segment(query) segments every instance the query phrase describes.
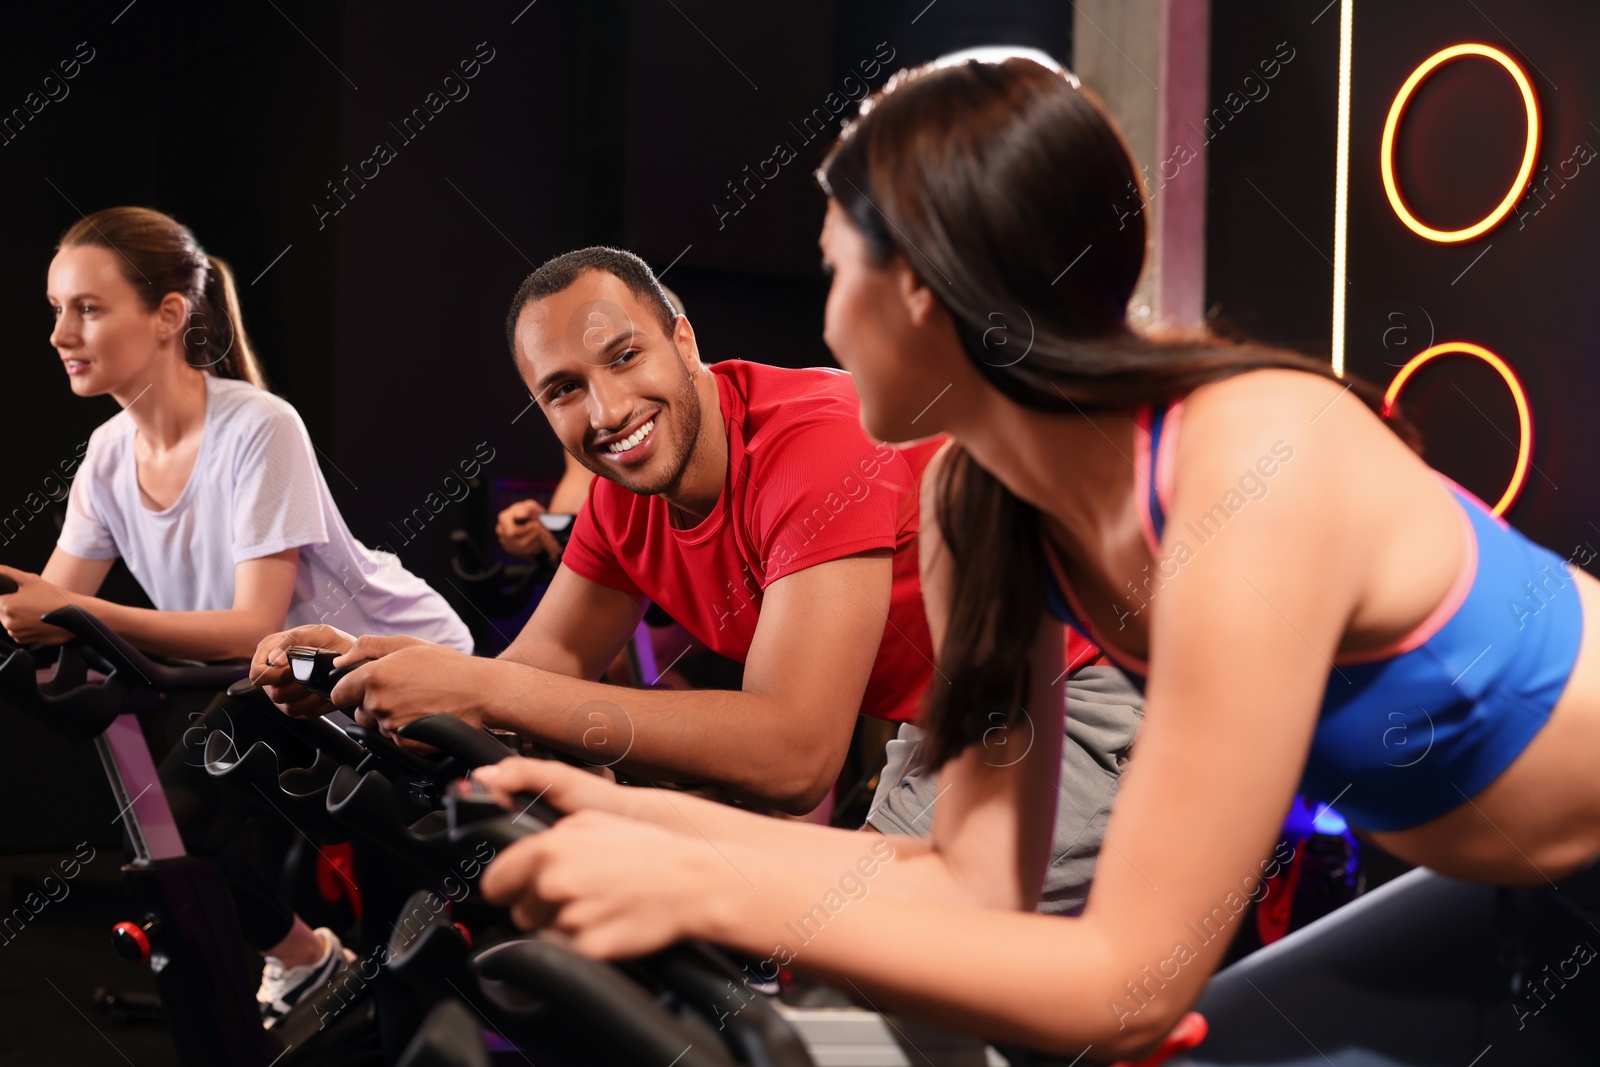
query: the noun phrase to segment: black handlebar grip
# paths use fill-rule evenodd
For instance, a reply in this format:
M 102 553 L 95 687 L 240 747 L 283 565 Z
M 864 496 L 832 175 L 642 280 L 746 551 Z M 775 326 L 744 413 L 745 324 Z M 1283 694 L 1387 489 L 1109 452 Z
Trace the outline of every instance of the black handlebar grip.
M 193 693 L 197 694 L 224 690 L 248 674 L 248 664 L 242 661 L 214 664 L 170 664 L 152 659 L 92 614 L 78 606 L 72 604 L 43 613 L 40 621 L 69 631 L 84 648 L 97 654 L 114 674 L 125 665 L 135 677 L 124 680 L 140 689 L 170 695 Z
M 460 761 L 470 768 L 491 765 L 515 754 L 509 747 L 482 729 L 475 728 L 453 715 L 438 713 L 411 720 L 397 730 L 400 736 L 426 744 Z
M 460 831 L 471 825 L 493 819 L 503 818 L 509 813 L 495 801 L 483 784 L 470 778 L 457 781 L 453 789 L 443 796 L 449 829 Z M 542 794 L 537 796 L 518 792 L 511 797 L 518 810 L 511 812 L 510 822 L 517 825 L 513 836 L 524 836 L 553 826 L 564 814 L 542 798 Z
M 555 538 L 558 543 L 564 548 L 569 541 L 576 518 L 576 514 L 554 513 L 543 513 L 538 517 L 540 522 Z
M 367 660 L 356 661 L 337 669 L 333 667 L 333 660 L 341 654 L 330 650 L 304 646 L 295 646 L 287 650 L 292 673 L 296 681 L 307 689 L 328 699 L 332 691 L 341 679 L 353 671 L 371 661 Z

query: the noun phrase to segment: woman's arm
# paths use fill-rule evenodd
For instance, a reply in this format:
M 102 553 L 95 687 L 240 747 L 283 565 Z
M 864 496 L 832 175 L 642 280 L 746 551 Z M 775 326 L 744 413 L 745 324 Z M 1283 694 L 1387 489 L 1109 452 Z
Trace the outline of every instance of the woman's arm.
M 263 636 L 282 628 L 292 597 L 298 566 L 298 547 L 244 562 L 235 566 L 235 591 L 232 607 L 220 610 L 173 612 L 117 604 L 78 590 L 85 585 L 97 590 L 111 562 L 79 560 L 57 549 L 43 575 L 24 585 L 21 593 L 7 600 L 28 599 L 16 609 L 36 627 L 39 615 L 72 604 L 92 614 L 139 649 L 172 658 L 201 661 L 249 659 Z M 64 575 L 71 584 L 53 580 Z
M 1350 481 L 1333 444 L 1320 447 L 1312 419 L 1320 395 L 1303 411 L 1289 403 L 1268 419 L 1225 419 L 1198 403 L 1186 412 L 1171 529 L 1162 553 L 1178 567 L 1151 602 L 1152 668 L 1140 744 L 1124 778 L 1084 917 L 1056 920 L 951 909 L 869 897 L 829 920 L 840 928 L 810 942 L 795 964 L 850 978 L 892 1006 L 1075 1055 L 1091 1042 L 1099 1054 L 1126 1055 L 1161 1037 L 1191 1005 L 1222 958 L 1251 897 L 1260 897 L 1267 856 L 1301 772 L 1322 696 L 1330 681 L 1331 661 L 1362 586 L 1362 543 L 1358 499 L 1340 491 Z M 711 896 L 699 935 L 738 936 L 738 947 L 755 948 L 792 920 L 804 884 L 774 872 L 760 895 L 725 879 L 739 905 Z M 1242 504 L 1238 479 L 1279 441 L 1294 449 L 1265 496 Z M 1204 544 L 1186 544 L 1180 518 L 1210 515 L 1218 505 L 1232 516 Z M 736 851 L 732 862 L 753 865 L 759 861 Z
M 826 977 L 846 979 L 878 1005 L 1072 1056 L 1092 1045 L 1094 1058 L 1114 1059 L 1141 1052 L 1164 1035 L 1194 1000 L 1221 959 L 1250 899 L 1261 894 L 1268 852 L 1299 777 L 1336 649 L 1361 587 L 1364 527 L 1336 446 L 1317 448 L 1310 422 L 1327 395 L 1309 405 L 1291 404 L 1230 425 L 1212 424 L 1197 405 L 1186 414 L 1172 529 L 1165 551 L 1182 562 L 1150 604 L 1152 667 L 1139 749 L 1125 772 L 1087 908 L 1082 918 L 1066 919 L 911 900 L 874 878 L 858 897 L 841 893 L 839 870 L 816 865 L 789 849 L 698 840 L 599 815 L 563 824 L 509 848 L 485 877 L 487 894 L 518 901 L 519 915 L 571 933 L 580 949 L 599 955 L 628 955 L 677 936 L 708 937 Z M 1295 450 L 1266 495 L 1237 508 L 1239 478 L 1275 440 L 1286 438 Z M 1178 554 L 1180 519 L 1210 514 L 1216 505 L 1231 514 L 1223 530 Z M 658 884 L 617 888 L 619 866 L 649 862 Z M 666 902 L 648 898 L 677 884 L 697 887 Z
M 93 597 L 100 588 L 114 563 L 115 559 L 83 559 L 57 547 L 53 551 L 45 567 L 40 575 L 45 581 L 62 590 Z
M 1043 619 L 1035 648 L 1032 695 L 1022 723 L 1012 727 L 997 726 L 984 741 L 939 771 L 941 784 L 932 840 L 891 834 L 886 843 L 894 862 L 879 865 L 878 884 L 928 900 L 1032 910 L 1037 905 L 1051 841 L 1063 729 L 1062 630 L 1054 618 Z M 509 761 L 502 769 L 476 773 L 509 803 L 509 792 L 541 793 L 562 811 L 597 810 L 643 820 L 688 836 L 761 846 L 771 844 L 815 869 L 843 872 L 875 856 L 878 836 L 777 820 L 675 792 L 618 785 L 563 765 L 542 761 Z M 919 549 L 924 602 L 936 650 L 944 634 L 950 582 L 949 556 L 933 516 L 933 493 L 942 450 L 925 473 Z
M 1031 692 L 1019 723 L 998 721 L 983 733 L 983 740 L 940 769 L 932 839 L 939 861 L 937 874 L 950 898 L 960 897 L 974 904 L 1032 911 L 1038 906 L 1053 839 L 1064 731 L 1064 632 L 1058 620 L 1042 612 L 1030 659 Z M 947 442 L 931 460 L 923 476 L 919 544 L 921 587 L 935 658 L 938 663 L 948 623 L 954 575 L 951 556 L 938 523 L 937 490 L 955 443 Z M 936 673 L 929 685 L 942 684 Z
M 42 622 L 41 615 L 69 604 L 68 595 L 72 593 L 92 594 L 99 588 L 114 561 L 85 559 L 66 552 L 58 547 L 53 552 L 42 574 L 35 574 L 0 564 L 0 575 L 15 585 L 15 591 L 0 596 L 0 626 L 11 640 L 23 645 L 52 645 L 64 643 L 71 638 L 70 632 Z

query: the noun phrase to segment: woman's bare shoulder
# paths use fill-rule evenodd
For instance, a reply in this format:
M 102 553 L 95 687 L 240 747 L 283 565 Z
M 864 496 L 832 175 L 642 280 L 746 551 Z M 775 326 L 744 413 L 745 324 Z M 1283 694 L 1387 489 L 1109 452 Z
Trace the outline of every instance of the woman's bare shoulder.
M 1223 417 L 1273 421 L 1280 420 L 1307 424 L 1346 399 L 1357 407 L 1366 408 L 1360 398 L 1352 395 L 1350 383 L 1291 368 L 1264 368 L 1235 375 L 1200 387 L 1186 397 L 1183 406 L 1186 418 L 1219 415 Z
M 1177 434 L 1180 466 L 1204 465 L 1208 458 L 1231 459 L 1241 452 L 1257 451 L 1282 442 L 1308 461 L 1300 466 L 1315 469 L 1319 478 L 1338 479 L 1340 471 L 1370 469 L 1372 464 L 1423 469 L 1415 454 L 1378 417 L 1350 382 L 1287 368 L 1268 368 L 1244 373 L 1197 388 L 1182 403 L 1182 425 Z

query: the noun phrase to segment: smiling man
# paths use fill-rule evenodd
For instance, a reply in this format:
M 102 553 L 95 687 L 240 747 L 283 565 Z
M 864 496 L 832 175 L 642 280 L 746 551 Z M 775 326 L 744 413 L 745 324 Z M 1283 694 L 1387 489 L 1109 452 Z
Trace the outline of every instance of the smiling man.
M 303 627 L 261 642 L 251 673 L 286 711 L 307 716 L 329 711 L 327 703 L 287 680 L 283 653 L 290 645 L 311 645 L 374 661 L 352 672 L 333 692 L 334 702 L 390 732 L 419 716 L 446 711 L 470 723 L 518 732 L 552 748 L 647 779 L 719 786 L 731 797 L 799 815 L 818 806 L 839 774 L 858 712 L 901 723 L 867 823 L 884 834 L 932 833 L 935 804 L 978 842 L 975 866 L 1010 886 L 997 899 L 1072 914 L 1083 908 L 1105 826 L 1143 699 L 1116 667 L 1089 664 L 1099 651 L 1069 632 L 1053 689 L 1069 702 L 1065 739 L 984 736 L 993 787 L 948 796 L 922 761 L 915 719 L 933 672 L 933 648 L 921 590 L 919 543 L 924 476 L 941 442 L 890 449 L 865 435 L 852 378 L 837 370 L 781 368 L 733 360 L 704 365 L 688 318 L 675 312 L 648 265 L 628 252 L 597 246 L 549 260 L 522 283 L 507 318 L 507 335 L 520 375 L 569 454 L 596 474 L 556 575 L 525 629 L 498 659 L 477 659 L 408 638 L 351 636 L 325 626 Z M 745 665 L 742 691 L 633 690 L 594 682 L 633 632 L 651 600 L 709 648 Z M 1025 779 L 1024 763 L 1060 757 L 1054 839 L 1042 886 L 1017 881 L 1025 835 L 1003 793 Z
M 736 798 L 796 814 L 816 808 L 840 772 L 858 712 L 904 723 L 915 717 L 932 668 L 931 644 L 919 588 L 917 546 L 920 479 L 938 440 L 898 450 L 871 441 L 860 427 L 857 398 L 847 373 L 825 369 L 788 369 L 741 361 L 704 364 L 688 319 L 675 313 L 648 265 L 629 252 L 591 247 L 550 260 L 526 280 L 514 299 L 506 328 L 518 370 L 566 450 L 598 476 L 577 520 L 557 574 L 527 626 L 498 660 L 473 659 L 406 639 L 363 637 L 359 645 L 326 627 L 306 627 L 262 645 L 257 671 L 273 650 L 297 643 L 348 650 L 377 661 L 350 676 L 334 697 L 390 731 L 420 715 L 446 710 L 474 723 L 512 730 L 553 748 L 653 779 L 720 786 Z M 593 682 L 633 633 L 648 601 L 654 601 L 710 649 L 746 665 L 742 691 L 632 690 Z M 290 711 L 314 714 L 327 706 L 294 686 L 271 692 Z

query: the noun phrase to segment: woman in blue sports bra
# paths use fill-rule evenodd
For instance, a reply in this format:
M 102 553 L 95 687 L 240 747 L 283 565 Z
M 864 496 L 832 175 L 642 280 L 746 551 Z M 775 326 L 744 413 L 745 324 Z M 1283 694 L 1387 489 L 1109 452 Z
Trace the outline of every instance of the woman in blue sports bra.
M 977 756 L 1008 723 L 1011 737 L 1059 737 L 1061 707 L 1039 696 L 1042 657 L 1069 623 L 1146 682 L 1146 719 L 1106 835 L 1095 884 L 1081 918 L 1043 917 L 898 879 L 918 855 L 882 864 L 862 894 L 829 893 L 860 845 L 817 828 L 753 827 L 697 807 L 676 812 L 568 769 L 514 761 L 486 773 L 491 787 L 535 790 L 582 816 L 506 851 L 483 882 L 527 924 L 558 927 L 595 955 L 633 955 L 685 935 L 710 938 L 849 981 L 876 1005 L 1092 1062 L 1143 1054 L 1183 1017 L 1220 963 L 1247 900 L 1260 896 L 1280 822 L 1296 791 L 1337 807 L 1366 835 L 1408 862 L 1475 883 L 1518 886 L 1580 904 L 1595 900 L 1589 867 L 1600 850 L 1600 648 L 1583 637 L 1600 610 L 1600 585 L 1499 521 L 1420 460 L 1403 421 L 1385 425 L 1372 387 L 1336 377 L 1325 363 L 1268 347 L 1135 331 L 1124 315 L 1144 262 L 1146 205 L 1129 151 L 1102 106 L 1067 74 L 1019 59 L 902 71 L 864 106 L 818 174 L 830 198 L 821 244 L 833 275 L 824 336 L 860 391 L 865 429 L 887 442 L 951 435 L 932 467 L 923 518 L 924 593 L 940 661 L 923 722 L 942 781 L 941 811 L 954 800 L 1005 833 L 1037 833 L 1026 813 L 1054 788 L 1050 760 L 1008 778 Z M 1458 883 L 1420 871 L 1346 909 L 1365 933 L 1342 944 L 1375 960 L 1411 935 L 1394 917 L 1455 922 L 1466 910 L 1436 904 Z M 1279 980 L 1245 989 L 1261 1016 L 1317 1032 L 1308 1015 L 1275 1007 L 1318 982 Z M 1365 1018 L 1351 1008 L 1339 1046 L 1299 1047 L 1300 1063 L 1346 1054 Z M 1390 1002 L 1413 986 L 1448 999 L 1449 974 L 1402 975 L 1397 963 Z M 1250 960 L 1305 957 L 1309 942 L 1293 936 Z M 827 927 L 796 944 L 794 922 L 821 909 Z
M 1460 560 L 1455 579 L 1431 612 L 1411 630 L 1379 646 L 1334 655 L 1299 792 L 1338 809 L 1364 831 L 1396 831 L 1422 825 L 1462 805 L 1506 771 L 1544 725 L 1568 682 L 1582 638 L 1582 607 L 1563 559 L 1518 534 L 1467 491 L 1437 474 L 1461 515 L 1456 543 Z M 1143 406 L 1134 415 L 1134 502 L 1156 579 L 1135 584 L 1117 612 L 1123 626 L 1142 611 L 1186 559 L 1217 535 L 1234 511 L 1207 512 L 1167 534 L 1182 401 L 1156 407 Z M 1047 544 L 1046 610 L 1082 633 L 1138 680 L 1149 676 L 1149 662 L 1121 651 L 1115 635 L 1100 630 L 1076 599 L 1061 556 Z M 1270 488 L 1265 472 L 1282 465 L 1274 455 L 1253 473 L 1263 497 Z M 1289 461 L 1294 452 L 1285 442 L 1277 454 Z

